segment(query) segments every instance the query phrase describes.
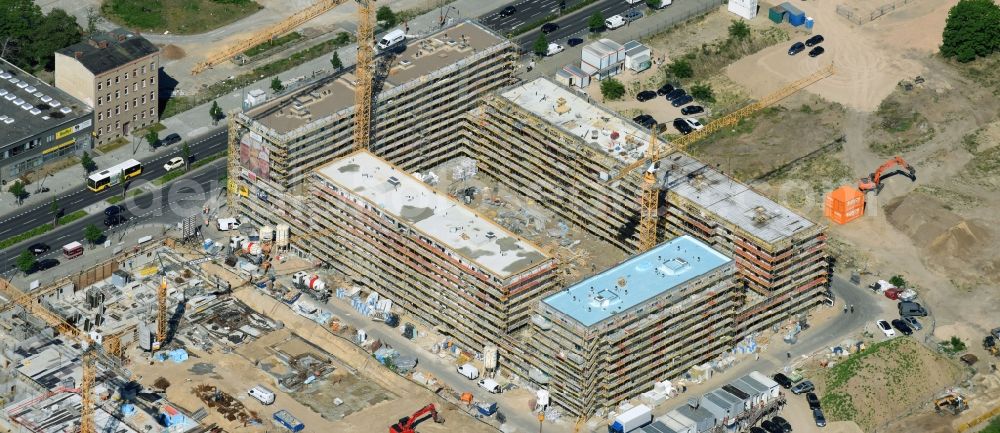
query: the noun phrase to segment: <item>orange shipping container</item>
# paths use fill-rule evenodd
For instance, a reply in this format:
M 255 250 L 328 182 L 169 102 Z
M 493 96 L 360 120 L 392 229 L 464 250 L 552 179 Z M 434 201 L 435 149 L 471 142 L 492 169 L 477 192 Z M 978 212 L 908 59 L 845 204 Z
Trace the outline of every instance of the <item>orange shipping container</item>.
M 825 200 L 824 207 L 824 215 L 831 220 L 839 224 L 845 224 L 863 215 L 865 204 L 865 195 L 855 187 L 851 185 L 844 185 L 829 193 Z

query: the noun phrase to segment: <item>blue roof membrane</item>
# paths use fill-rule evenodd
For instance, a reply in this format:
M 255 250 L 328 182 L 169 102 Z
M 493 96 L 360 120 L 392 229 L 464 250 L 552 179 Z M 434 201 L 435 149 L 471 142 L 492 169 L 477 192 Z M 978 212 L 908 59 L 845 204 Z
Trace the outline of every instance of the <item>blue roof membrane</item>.
M 548 297 L 543 300 L 546 304 L 586 326 L 590 326 L 610 317 L 615 313 L 621 313 L 727 264 L 732 260 L 695 238 L 685 235 L 663 243 L 644 253 L 630 259 Z

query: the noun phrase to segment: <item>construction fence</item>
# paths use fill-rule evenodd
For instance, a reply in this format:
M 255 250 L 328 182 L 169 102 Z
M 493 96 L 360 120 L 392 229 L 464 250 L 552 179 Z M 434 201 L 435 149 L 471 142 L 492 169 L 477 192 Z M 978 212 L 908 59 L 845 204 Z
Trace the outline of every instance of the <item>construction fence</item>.
M 853 9 L 843 5 L 836 6 L 836 12 L 853 23 L 860 25 L 870 22 L 907 4 L 914 2 L 916 0 L 896 0 L 862 11 Z

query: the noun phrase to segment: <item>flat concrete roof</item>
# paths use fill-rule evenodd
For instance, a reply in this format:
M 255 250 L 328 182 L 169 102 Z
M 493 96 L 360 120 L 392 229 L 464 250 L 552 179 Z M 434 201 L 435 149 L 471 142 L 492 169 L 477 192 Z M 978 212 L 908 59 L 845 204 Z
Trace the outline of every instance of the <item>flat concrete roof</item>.
M 92 111 L 90 107 L 61 90 L 51 86 L 0 58 L 0 146 L 14 143 L 66 123 L 79 123 L 80 117 L 89 116 Z M 43 145 L 49 146 L 53 143 L 43 143 Z
M 596 149 L 627 163 L 631 163 L 643 156 L 648 145 L 649 139 L 648 131 L 629 120 L 624 119 L 614 112 L 591 101 L 587 95 L 581 95 L 546 78 L 542 77 L 508 89 L 503 92 L 502 96 L 546 121 L 561 128 Z
M 408 41 L 406 50 L 396 58 L 383 86 L 382 95 L 397 87 L 469 58 L 493 46 L 510 42 L 475 22 L 467 21 L 422 38 Z M 249 111 L 249 115 L 263 125 L 283 134 L 316 120 L 322 119 L 354 106 L 354 97 L 356 77 L 353 73 L 345 73 L 339 79 L 331 80 L 317 88 L 310 88 L 264 104 Z M 296 98 L 309 99 L 299 104 L 309 112 L 308 116 L 293 114 L 292 107 Z
M 423 235 L 432 239 L 486 271 L 498 277 L 504 278 L 528 270 L 545 262 L 549 257 L 532 244 L 466 207 L 453 198 L 432 189 L 425 183 L 367 151 L 360 151 L 344 157 L 318 169 L 317 173 L 331 182 L 363 198 L 376 207 L 390 214 L 399 221 L 405 222 Z
M 586 326 L 590 326 L 652 299 L 733 261 L 692 236 L 684 235 L 660 244 L 652 249 L 544 299 L 546 304 Z
M 661 160 L 660 168 L 666 172 L 665 186 L 667 190 L 675 193 L 699 205 L 735 226 L 768 243 L 774 243 L 816 225 L 813 222 L 753 190 L 748 186 L 737 181 L 689 155 L 681 152 L 676 152 Z

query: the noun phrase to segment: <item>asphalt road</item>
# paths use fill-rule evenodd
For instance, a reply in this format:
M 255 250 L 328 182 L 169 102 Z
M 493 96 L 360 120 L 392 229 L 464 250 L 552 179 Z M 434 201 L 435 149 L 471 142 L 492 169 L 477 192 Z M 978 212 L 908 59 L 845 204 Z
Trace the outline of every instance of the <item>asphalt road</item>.
M 523 24 L 532 22 L 550 14 L 558 13 L 561 0 L 522 0 L 498 8 L 480 16 L 478 20 L 484 25 L 503 35 L 511 32 Z M 509 6 L 513 6 L 516 10 L 514 14 L 506 17 L 500 16 L 500 11 Z M 579 3 L 583 0 L 565 0 L 565 7 L 569 8 Z
M 557 30 L 546 35 L 548 41 L 555 42 L 565 45 L 565 40 L 571 37 L 583 35 L 589 31 L 589 19 L 596 12 L 601 12 L 605 18 L 622 13 L 627 10 L 634 8 L 646 15 L 647 11 L 645 5 L 641 3 L 634 5 L 629 5 L 625 0 L 599 0 L 579 10 L 557 18 L 552 21 L 560 26 Z M 523 34 L 516 39 L 517 43 L 524 49 L 530 51 L 540 32 L 540 28 Z M 669 7 L 665 10 L 670 11 Z
M 5 239 L 37 226 L 52 221 L 52 215 L 49 204 L 42 204 L 32 208 L 20 210 L 15 214 L 6 215 L 0 223 L 0 239 Z M 121 188 L 116 186 L 97 193 L 90 191 L 82 181 L 77 188 L 57 199 L 64 213 L 68 214 L 83 209 L 92 204 L 121 193 Z M 198 139 L 189 141 L 192 153 L 193 160 L 225 150 L 227 139 L 227 133 L 225 128 L 219 128 Z M 171 152 L 150 160 L 141 160 L 144 167 L 143 172 L 138 178 L 130 180 L 131 185 L 137 184 L 139 180 L 153 180 L 165 174 L 163 166 L 166 161 L 175 156 L 180 156 L 180 144 L 174 144 Z M 97 223 L 103 225 L 103 219 Z
M 50 258 L 62 260 L 61 246 L 74 241 L 83 241 L 83 230 L 87 225 L 92 224 L 105 230 L 105 235 L 114 242 L 118 239 L 118 235 L 136 225 L 154 221 L 169 222 L 176 222 L 187 216 L 198 212 L 212 193 L 216 195 L 220 176 L 225 168 L 226 160 L 221 159 L 201 167 L 161 188 L 133 197 L 121 203 L 130 219 L 126 224 L 112 229 L 106 229 L 103 224 L 105 216 L 103 212 L 90 215 L 29 240 L 25 243 L 40 242 L 49 245 L 53 250 L 37 258 L 41 260 Z M 7 274 L 15 268 L 17 256 L 21 254 L 25 244 L 22 243 L 0 251 L 0 272 Z M 57 266 L 48 272 L 59 272 Z

